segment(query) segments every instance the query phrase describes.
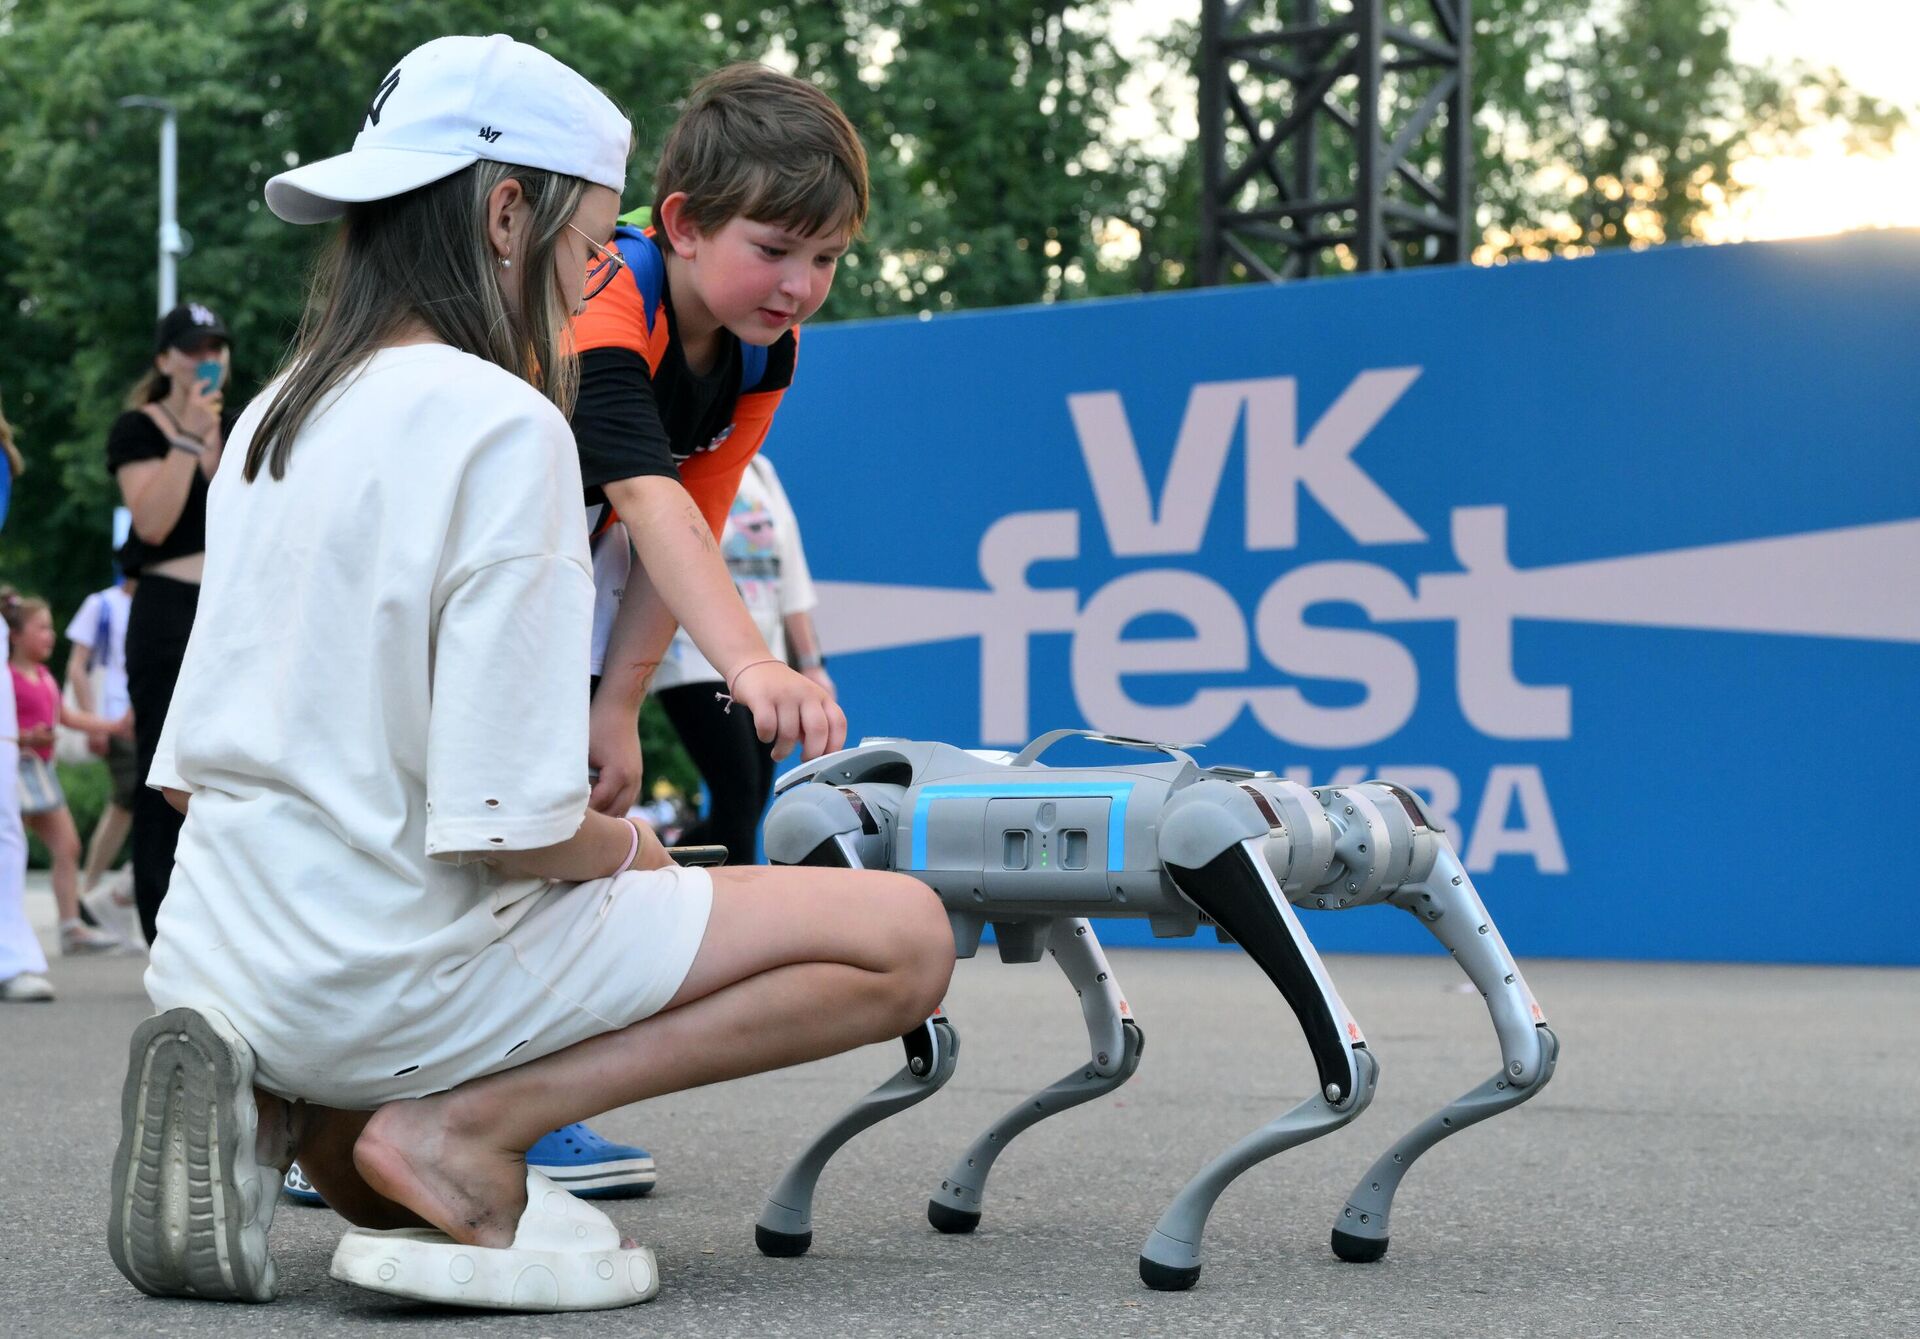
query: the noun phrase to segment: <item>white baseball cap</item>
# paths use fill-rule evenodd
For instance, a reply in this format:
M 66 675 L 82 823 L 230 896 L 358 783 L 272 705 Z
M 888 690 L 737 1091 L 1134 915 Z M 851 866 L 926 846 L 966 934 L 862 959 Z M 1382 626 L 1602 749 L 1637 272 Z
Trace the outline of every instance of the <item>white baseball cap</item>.
M 620 192 L 624 186 L 632 128 L 614 103 L 576 71 L 537 48 L 498 34 L 490 36 L 451 36 L 430 41 L 408 53 L 377 87 L 351 151 L 276 174 L 265 186 L 266 203 L 278 217 L 292 223 L 316 223 L 340 216 L 347 204 L 390 198 L 443 179 L 483 158 L 578 177 Z

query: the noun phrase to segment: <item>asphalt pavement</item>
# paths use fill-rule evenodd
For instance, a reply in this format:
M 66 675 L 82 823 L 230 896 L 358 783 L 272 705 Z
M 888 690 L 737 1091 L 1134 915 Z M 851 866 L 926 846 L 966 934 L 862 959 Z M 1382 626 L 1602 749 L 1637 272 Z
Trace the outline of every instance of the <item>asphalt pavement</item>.
M 1190 1293 L 1154 1294 L 1137 1281 L 1136 1253 L 1163 1206 L 1210 1156 L 1308 1094 L 1314 1075 L 1296 1024 L 1264 977 L 1237 952 L 1116 951 L 1112 963 L 1147 1037 L 1141 1072 L 1119 1092 L 1034 1127 L 999 1160 L 975 1236 L 941 1237 L 925 1221 L 926 1197 L 959 1149 L 1001 1112 L 1085 1057 L 1072 990 L 1052 967 L 963 962 L 947 1003 L 962 1039 L 958 1074 L 939 1096 L 859 1137 L 826 1171 L 815 1207 L 815 1247 L 801 1259 L 767 1260 L 754 1249 L 752 1223 L 786 1160 L 848 1101 L 899 1067 L 893 1047 L 621 1109 L 595 1127 L 653 1150 L 661 1180 L 652 1198 L 610 1206 L 617 1224 L 657 1250 L 664 1286 L 656 1302 L 620 1312 L 567 1316 L 486 1316 L 387 1300 L 330 1280 L 326 1264 L 343 1225 L 331 1212 L 282 1204 L 271 1229 L 282 1297 L 264 1308 L 148 1299 L 120 1279 L 106 1253 L 107 1182 L 128 1033 L 147 1008 L 135 958 L 54 961 L 55 1004 L 0 1006 L 0 1334 L 11 1336 L 631 1335 L 714 1336 L 1090 1335 L 1485 1336 L 1920 1335 L 1920 971 L 1526 961 L 1529 980 L 1563 1043 L 1558 1075 L 1537 1099 L 1441 1145 L 1413 1171 L 1395 1206 L 1391 1251 L 1377 1265 L 1340 1264 L 1327 1234 L 1353 1180 L 1403 1129 L 1494 1072 L 1498 1052 L 1482 1005 L 1445 957 L 1332 957 L 1329 967 L 1383 1065 L 1378 1099 L 1351 1127 L 1254 1169 L 1224 1195 L 1207 1229 L 1205 1272 Z

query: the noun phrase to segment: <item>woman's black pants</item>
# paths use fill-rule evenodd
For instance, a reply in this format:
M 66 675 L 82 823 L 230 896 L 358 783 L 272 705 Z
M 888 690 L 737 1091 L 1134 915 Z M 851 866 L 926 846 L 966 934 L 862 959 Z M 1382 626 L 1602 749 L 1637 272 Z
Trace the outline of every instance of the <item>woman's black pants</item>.
M 180 670 L 197 608 L 200 586 L 163 577 L 141 576 L 130 609 L 125 650 L 130 698 L 134 714 L 134 730 L 139 782 L 132 811 L 132 858 L 135 897 L 142 926 L 151 943 L 156 934 L 155 920 L 170 883 L 178 837 L 184 820 L 159 791 L 149 788 L 146 783 Z

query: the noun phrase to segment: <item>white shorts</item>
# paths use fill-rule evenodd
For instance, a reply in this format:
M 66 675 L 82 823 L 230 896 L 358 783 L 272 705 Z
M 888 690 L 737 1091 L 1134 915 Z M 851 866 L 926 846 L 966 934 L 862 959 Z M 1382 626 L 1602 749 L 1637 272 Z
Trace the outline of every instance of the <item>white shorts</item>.
M 270 1091 L 340 1109 L 369 1110 L 392 1101 L 443 1091 L 480 1076 L 514 1067 L 658 1013 L 682 986 L 704 937 L 712 905 L 712 880 L 705 869 L 673 867 L 576 884 L 556 884 L 536 896 L 533 907 L 501 938 L 471 958 L 435 969 L 436 1001 L 431 1008 L 405 1017 L 355 1016 L 349 1008 L 316 1028 L 248 1012 L 237 995 L 212 980 L 193 980 L 157 951 L 146 982 L 157 1009 L 200 1003 L 223 1009 L 256 1053 L 256 1082 Z

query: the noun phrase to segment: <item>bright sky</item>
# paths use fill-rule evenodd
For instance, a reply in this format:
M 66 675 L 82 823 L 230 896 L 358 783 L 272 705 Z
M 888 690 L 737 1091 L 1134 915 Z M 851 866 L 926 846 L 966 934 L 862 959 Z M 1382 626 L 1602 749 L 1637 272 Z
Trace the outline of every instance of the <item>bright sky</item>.
M 1896 139 L 1890 154 L 1850 154 L 1837 134 L 1812 139 L 1803 155 L 1756 158 L 1734 169 L 1749 190 L 1707 224 L 1709 240 L 1722 241 L 1816 236 L 1866 227 L 1920 226 L 1920 132 L 1911 126 Z M 1920 71 L 1913 58 L 1920 45 L 1920 7 L 1907 0 L 1750 0 L 1734 31 L 1734 54 L 1747 60 L 1798 59 L 1815 66 L 1836 68 L 1858 90 L 1905 107 L 1910 118 L 1920 123 Z
M 1820 235 L 1866 227 L 1920 227 L 1920 129 L 1910 128 L 1897 139 L 1890 154 L 1850 154 L 1838 135 L 1811 138 L 1795 154 L 1752 158 L 1735 169 L 1747 191 L 1705 225 L 1712 241 L 1756 240 Z M 1816 67 L 1835 67 L 1858 90 L 1906 107 L 1909 117 L 1920 124 L 1920 0 L 1741 0 L 1733 38 L 1736 56 L 1750 62 L 1801 60 Z M 1114 17 L 1114 33 L 1123 50 L 1132 50 L 1143 37 L 1163 31 L 1174 16 L 1197 14 L 1198 0 L 1123 0 Z M 1190 87 L 1176 97 L 1177 118 L 1171 127 L 1147 101 L 1143 78 L 1120 119 L 1122 132 L 1144 138 L 1167 134 L 1190 139 L 1195 132 Z

